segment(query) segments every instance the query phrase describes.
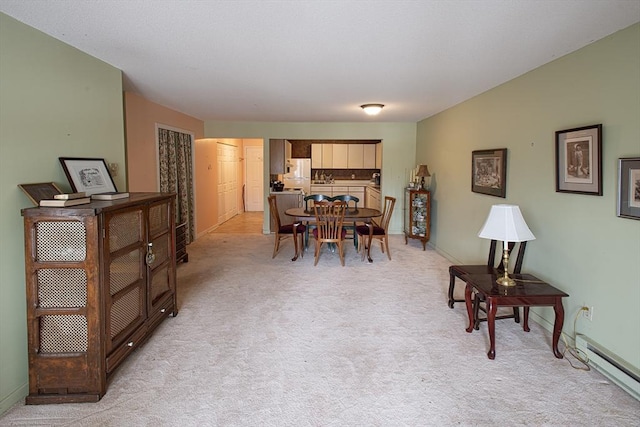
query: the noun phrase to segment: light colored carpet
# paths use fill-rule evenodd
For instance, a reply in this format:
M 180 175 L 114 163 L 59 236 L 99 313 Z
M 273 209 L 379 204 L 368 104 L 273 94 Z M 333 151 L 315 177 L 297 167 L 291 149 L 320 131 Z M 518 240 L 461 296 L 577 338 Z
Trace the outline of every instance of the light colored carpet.
M 511 320 L 496 321 L 496 361 L 487 359 L 488 337 L 485 323 L 471 334 L 466 333 L 467 319 L 463 303 L 450 310 L 446 302 L 449 262 L 429 248 L 424 252 L 417 240 L 405 245 L 402 236 L 391 236 L 392 262 L 375 247 L 373 251 L 374 264 L 363 263 L 351 244 L 347 245 L 346 267 L 341 267 L 337 255 L 325 251 L 314 268 L 312 251 L 296 262 L 291 262 L 292 242 L 288 239 L 275 259 L 271 259 L 273 236 L 210 233 L 189 246 L 189 263 L 178 265 L 180 313 L 176 318 L 168 318 L 145 345 L 131 355 L 114 376 L 104 398 L 98 403 L 29 406 L 17 404 L 0 419 L 0 425 L 57 426 L 422 426 L 438 425 L 637 426 L 640 418 L 640 403 L 595 371 L 574 370 L 566 360 L 555 359 L 550 347 L 551 334 L 534 322 L 528 334 Z

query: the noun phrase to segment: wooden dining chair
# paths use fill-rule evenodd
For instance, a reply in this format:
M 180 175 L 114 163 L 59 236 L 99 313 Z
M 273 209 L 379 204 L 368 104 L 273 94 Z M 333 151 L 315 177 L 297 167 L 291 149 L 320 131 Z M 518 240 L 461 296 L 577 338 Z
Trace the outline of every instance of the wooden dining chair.
M 383 213 L 379 220 L 372 219 L 371 222 L 364 225 L 357 225 L 356 230 L 359 242 L 359 247 L 362 252 L 362 260 L 364 261 L 366 248 L 368 262 L 373 262 L 370 253 L 373 238 L 380 240 L 381 250 L 383 254 L 386 251 L 389 261 L 391 258 L 389 246 L 388 231 L 389 224 L 396 201 L 395 197 L 385 196 L 385 199 Z
M 326 200 L 330 200 L 332 197 L 322 194 L 311 194 L 313 195 L 308 195 L 303 198 L 305 207 L 305 212 L 313 212 L 313 204 L 316 202 Z M 305 233 L 304 237 L 305 249 L 308 248 L 309 242 L 309 231 L 315 228 L 314 224 L 307 221 L 304 223 L 306 227 Z
M 347 203 L 347 207 L 357 210 L 358 206 L 359 198 L 352 195 L 347 194 L 345 195 L 338 195 L 334 196 L 329 199 L 331 201 L 343 201 Z M 358 250 L 358 240 L 356 230 L 356 221 L 344 224 L 344 226 L 347 231 L 347 238 L 352 239 L 354 243 L 354 247 Z
M 305 224 L 297 223 L 281 224 L 281 222 L 277 206 L 277 197 L 271 194 L 268 198 L 271 220 L 274 226 L 275 232 L 275 239 L 272 257 L 274 259 L 279 250 L 280 241 L 289 237 L 293 237 L 295 254 L 291 261 L 295 261 L 299 255 L 303 257 L 304 253 L 303 246 L 303 239 L 306 229 Z
M 342 201 L 319 201 L 314 204 L 316 227 L 312 230 L 315 240 L 315 257 L 314 266 L 317 265 L 323 243 L 327 243 L 336 246 L 342 266 L 345 266 L 343 244 L 346 235 L 346 231 L 343 226 L 344 217 L 347 206 L 346 202 Z

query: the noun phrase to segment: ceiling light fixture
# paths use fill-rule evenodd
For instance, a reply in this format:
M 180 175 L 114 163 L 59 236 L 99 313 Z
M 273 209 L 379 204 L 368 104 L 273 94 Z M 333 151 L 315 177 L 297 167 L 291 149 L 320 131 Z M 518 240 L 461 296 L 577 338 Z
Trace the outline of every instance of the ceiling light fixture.
M 383 104 L 365 104 L 361 105 L 361 107 L 365 112 L 366 114 L 371 115 L 377 115 L 381 111 L 384 106 Z

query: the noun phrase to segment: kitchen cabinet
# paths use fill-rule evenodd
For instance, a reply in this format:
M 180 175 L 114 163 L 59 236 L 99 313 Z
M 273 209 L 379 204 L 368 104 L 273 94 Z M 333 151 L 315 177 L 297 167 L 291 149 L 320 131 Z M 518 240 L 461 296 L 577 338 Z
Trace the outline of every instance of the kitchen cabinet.
M 322 146 L 322 168 L 331 168 L 335 167 L 334 164 L 333 156 L 334 150 L 334 144 L 330 144 L 326 143 L 325 144 L 321 144 Z
M 374 188 L 368 185 L 365 189 L 365 207 L 370 208 L 381 210 L 381 195 L 380 190 Z
M 30 208 L 22 210 L 24 224 L 28 346 L 29 393 L 26 404 L 96 402 L 106 393 L 108 381 L 119 365 L 149 337 L 155 328 L 170 314 L 177 315 L 175 231 L 175 195 L 168 193 L 131 193 L 129 198 L 112 201 L 99 201 L 67 208 Z
M 378 143 L 376 144 L 375 145 L 375 169 L 382 169 L 382 143 Z
M 274 175 L 277 174 L 285 174 L 285 158 L 286 152 L 284 139 L 269 139 L 270 163 L 270 174 Z
M 409 188 L 405 189 L 404 208 L 404 226 L 405 244 L 408 244 L 408 238 L 419 239 L 422 243 L 424 251 L 426 248 L 426 244 L 430 237 L 430 221 L 431 217 L 430 210 L 430 192 L 427 190 L 417 190 Z
M 333 148 L 332 159 L 333 159 L 332 164 L 332 168 L 337 169 L 348 169 L 348 148 L 351 144 L 331 144 Z
M 362 169 L 364 166 L 364 144 L 348 144 L 348 150 L 347 167 L 350 169 Z
M 376 169 L 376 144 L 363 144 L 363 169 Z
M 323 144 L 311 144 L 311 169 L 319 169 L 323 168 Z

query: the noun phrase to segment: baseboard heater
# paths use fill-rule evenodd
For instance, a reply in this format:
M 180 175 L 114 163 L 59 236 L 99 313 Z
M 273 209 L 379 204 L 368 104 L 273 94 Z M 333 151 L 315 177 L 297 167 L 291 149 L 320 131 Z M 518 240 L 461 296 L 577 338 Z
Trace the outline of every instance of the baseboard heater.
M 576 334 L 576 348 L 585 353 L 589 359 L 589 364 L 638 400 L 640 400 L 640 371 L 614 355 L 598 344 L 589 338 L 581 334 Z

